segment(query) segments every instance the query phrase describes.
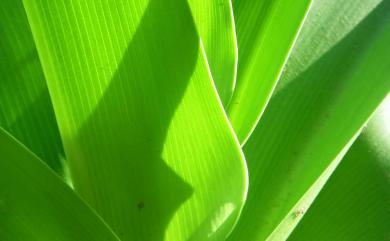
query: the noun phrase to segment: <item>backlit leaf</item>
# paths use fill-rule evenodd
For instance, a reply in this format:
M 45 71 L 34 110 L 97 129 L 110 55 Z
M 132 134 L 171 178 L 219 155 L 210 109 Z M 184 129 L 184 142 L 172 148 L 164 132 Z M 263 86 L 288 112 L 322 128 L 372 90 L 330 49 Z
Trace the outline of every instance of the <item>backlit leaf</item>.
M 64 1 L 42 0 L 24 0 L 25 5 L 48 84 L 75 187 L 85 200 L 97 210 L 123 241 L 132 240 L 221 240 L 231 231 L 241 210 L 246 194 L 246 169 L 241 150 L 224 113 L 223 108 L 216 93 L 188 4 L 181 0 L 130 0 L 106 1 L 82 0 Z
M 239 56 L 237 79 L 236 87 L 233 96 L 227 109 L 228 116 L 241 143 L 245 143 L 259 120 L 266 106 L 279 77 L 311 3 L 311 0 L 233 0 L 234 11 L 236 22 Z
M 378 5 L 372 1 L 362 1 L 358 4 L 354 1 L 333 1 L 323 0 L 315 3 L 307 20 L 308 24 L 304 30 L 291 57 L 292 61 L 287 65 L 287 73 L 281 79 L 282 85 L 274 95 L 263 117 L 248 142 L 244 147 L 250 176 L 250 188 L 247 201 L 240 220 L 230 240 L 265 240 L 278 226 L 294 213 L 301 217 L 308 207 L 297 210 L 293 209 L 314 183 L 353 140 L 371 115 L 390 90 L 390 58 L 388 54 L 390 50 L 390 2 L 384 1 Z M 357 10 L 361 5 L 366 5 L 366 9 L 376 6 L 374 10 L 357 25 L 355 25 L 356 14 L 363 14 Z M 305 60 L 305 56 L 311 57 L 313 52 L 317 53 L 322 52 L 323 48 L 327 49 L 315 62 L 307 61 L 308 66 L 303 67 L 301 60 Z M 328 39 L 337 39 L 333 34 L 345 36 L 329 48 L 327 44 L 321 43 L 329 40 L 323 36 L 333 36 Z M 282 230 L 286 237 L 301 218 L 294 218 L 295 222 L 290 222 L 290 231 Z M 319 18 L 331 18 L 335 20 L 319 25 L 314 24 Z M 345 15 L 345 4 L 351 8 L 356 7 L 357 11 L 350 11 L 351 17 Z M 313 192 L 307 198 L 306 202 L 310 204 L 317 194 Z M 346 18 L 352 20 L 342 25 L 332 25 Z M 349 32 L 342 34 L 336 30 Z M 355 26 L 351 32 L 350 26 Z M 321 190 L 318 186 L 317 193 Z

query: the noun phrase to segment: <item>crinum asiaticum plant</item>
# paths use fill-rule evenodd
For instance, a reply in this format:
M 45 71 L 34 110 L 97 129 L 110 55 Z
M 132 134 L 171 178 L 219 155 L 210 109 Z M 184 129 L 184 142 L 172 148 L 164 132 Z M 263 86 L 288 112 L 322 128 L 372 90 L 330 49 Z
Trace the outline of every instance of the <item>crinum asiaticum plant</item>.
M 390 0 L 376 0 L 172 0 L 1 0 L 0 9 L 0 241 L 261 241 L 265 240 L 314 241 L 382 241 L 390 238 L 390 99 L 386 97 L 390 90 Z

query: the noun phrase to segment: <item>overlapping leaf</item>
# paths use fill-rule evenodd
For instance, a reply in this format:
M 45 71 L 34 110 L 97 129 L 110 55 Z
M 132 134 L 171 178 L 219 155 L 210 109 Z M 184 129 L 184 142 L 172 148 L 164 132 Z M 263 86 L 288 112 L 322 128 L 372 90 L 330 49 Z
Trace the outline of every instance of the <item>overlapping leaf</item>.
M 287 67 L 287 74 L 282 78 L 280 87 L 273 97 L 262 119 L 244 149 L 248 163 L 250 179 L 250 188 L 247 201 L 241 219 L 229 240 L 264 240 L 283 222 L 289 222 L 289 228 L 283 227 L 284 239 L 290 233 L 308 207 L 293 209 L 313 184 L 339 156 L 351 142 L 372 113 L 390 90 L 390 58 L 388 54 L 390 50 L 390 7 L 389 2 L 361 1 L 357 5 L 356 1 L 316 1 L 308 18 L 308 26 L 304 28 L 296 49 L 292 54 L 292 60 Z M 310 204 L 320 190 L 319 186 L 316 191 L 310 194 L 305 202 Z M 322 18 L 333 20 L 320 25 L 316 24 Z M 356 13 L 363 20 L 356 27 Z M 322 53 L 315 61 L 305 61 L 309 59 L 313 60 L 312 55 Z M 346 16 L 345 8 L 356 8 L 356 11 L 350 10 Z M 376 8 L 367 16 L 366 14 L 372 7 Z M 366 13 L 358 10 L 364 5 Z M 344 36 L 339 42 L 337 36 Z M 336 39 L 333 43 L 328 39 Z M 270 236 L 270 241 L 274 236 Z
M 3 185 L 0 185 L 0 240 L 5 241 L 22 241 L 31 240 L 50 241 L 54 240 L 61 241 L 77 240 L 90 241 L 119 241 L 113 233 L 92 210 L 75 195 L 75 193 L 60 180 L 55 173 L 32 153 L 7 133 L 4 129 L 0 128 L 0 181 Z
M 194 19 L 197 29 L 204 45 L 210 69 L 221 100 L 224 106 L 227 105 L 232 95 L 235 84 L 237 65 L 237 44 L 232 6 L 230 0 L 188 0 Z
M 0 6 L 0 119 L 0 126 L 7 130 L 20 140 L 37 155 L 59 173 L 62 174 L 62 168 L 60 158 L 63 154 L 62 145 L 58 130 L 45 80 L 43 74 L 22 2 L 21 1 L 3 0 Z
M 390 170 L 390 124 L 390 95 L 369 123 L 367 128 L 353 145 L 344 159 L 323 189 L 298 226 L 294 231 L 288 240 L 320 240 L 366 241 L 379 240 L 386 240 L 390 235 L 390 213 L 389 209 L 390 205 L 390 182 L 389 178 Z
M 25 5 L 53 102 L 76 190 L 103 218 L 122 240 L 191 240 L 225 240 L 235 225 L 245 200 L 247 188 L 247 172 L 240 146 L 244 144 L 262 115 L 310 5 L 310 0 L 291 1 L 233 0 L 238 32 L 239 59 L 237 87 L 231 100 L 238 61 L 231 1 L 137 0 L 97 1 L 89 0 L 23 0 Z M 389 213 L 388 162 L 388 136 L 383 129 L 386 113 L 375 118 L 349 151 L 343 162 L 338 166 L 369 117 L 390 90 L 390 2 L 385 0 L 316 0 L 305 27 L 267 109 L 244 149 L 248 162 L 251 181 L 249 197 L 237 227 L 228 239 L 234 241 L 286 240 L 292 234 L 289 240 L 381 240 L 388 237 Z M 37 158 L 0 127 L 0 182 L 12 184 L 0 186 L 0 240 L 118 240 L 105 224 Z M 0 49 L 0 124 L 22 141 L 56 170 L 60 170 L 58 156 L 62 149 L 47 89 L 21 2 L 7 1 L 0 8 Z M 233 126 L 229 124 L 223 105 Z M 314 201 L 308 215 L 304 214 Z
M 80 1 L 24 0 L 25 5 L 49 88 L 76 190 L 98 211 L 123 241 L 130 240 L 221 240 L 230 232 L 239 214 L 245 198 L 246 188 L 246 170 L 239 144 L 233 134 L 213 85 L 200 41 L 187 2 L 180 0 L 162 1 L 158 0 Z
M 238 71 L 236 88 L 227 110 L 228 115 L 231 122 L 239 139 L 242 144 L 246 141 L 256 125 L 263 112 L 275 86 L 292 47 L 312 0 L 276 0 L 272 1 L 266 0 L 233 0 L 234 12 L 236 19 L 239 56 Z

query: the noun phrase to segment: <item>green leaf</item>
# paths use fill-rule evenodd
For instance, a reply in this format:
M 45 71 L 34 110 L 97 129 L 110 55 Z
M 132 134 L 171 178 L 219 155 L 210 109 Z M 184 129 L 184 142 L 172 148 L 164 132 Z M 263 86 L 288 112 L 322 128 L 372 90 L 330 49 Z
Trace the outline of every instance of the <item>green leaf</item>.
M 228 116 L 241 143 L 244 144 L 249 137 L 263 113 L 274 88 L 277 82 L 309 8 L 312 0 L 233 0 L 233 7 L 236 19 L 237 36 L 238 40 L 239 58 L 237 80 L 236 88 L 231 101 L 227 109 Z
M 246 167 L 238 141 L 234 135 L 217 96 L 189 8 L 186 2 L 181 0 L 151 1 L 133 0 L 105 1 L 83 0 L 63 1 L 41 0 L 25 0 L 24 3 L 51 94 L 75 188 L 89 204 L 97 210 L 123 241 L 132 240 L 221 240 L 231 231 L 241 210 L 246 195 L 247 183 Z
M 188 0 L 190 7 L 192 11 L 197 29 L 204 45 L 205 50 L 210 69 L 221 100 L 224 106 L 227 105 L 233 93 L 235 83 L 237 68 L 237 60 L 238 56 L 237 51 L 237 43 L 235 31 L 235 27 L 231 0 Z
M 297 240 L 302 241 L 309 240 L 328 241 L 326 240 L 342 241 L 361 241 L 386 240 L 390 235 L 390 214 L 389 210 L 390 204 L 389 200 L 390 196 L 390 182 L 389 178 L 390 172 L 390 95 L 385 103 L 384 102 L 369 123 L 367 128 L 353 145 L 350 150 L 306 214 L 289 239 L 291 241 Z
M 22 2 L 21 1 L 3 0 L 0 6 L 0 97 L 0 126 L 8 131 L 17 138 L 51 167 L 60 174 L 63 174 L 60 158 L 63 154 L 62 145 L 51 102 L 43 73 L 36 50 Z
M 316 0 L 310 10 L 309 20 L 305 21 L 303 30 L 300 34 L 297 45 L 303 46 L 294 48 L 294 53 L 289 59 L 286 67 L 283 73 L 283 77 L 276 87 L 275 93 L 282 89 L 301 74 L 310 66 L 320 59 L 325 53 L 334 47 L 343 39 L 374 9 L 384 0 L 360 0 L 354 1 L 350 0 L 341 2 L 336 0 Z
M 354 1 L 347 2 L 331 1 L 316 1 L 308 18 L 308 25 L 302 31 L 302 40 L 298 42 L 287 68 L 287 73 L 282 78 L 282 86 L 274 95 L 261 121 L 244 148 L 250 176 L 250 188 L 247 201 L 240 220 L 230 240 L 258 240 L 273 239 L 269 235 L 283 222 L 288 221 L 288 215 L 302 216 L 305 210 L 293 210 L 296 206 L 334 160 L 337 161 L 370 116 L 384 98 L 390 89 L 390 58 L 388 54 L 390 50 L 390 5 L 388 1 L 383 1 L 350 32 L 314 62 L 304 68 L 299 65 L 299 60 L 311 55 L 314 50 L 311 46 L 312 42 L 321 52 L 321 41 L 328 41 L 323 36 L 331 36 L 335 33 L 339 34 L 337 25 L 330 21 L 328 27 L 312 24 L 319 18 L 329 18 L 328 12 L 336 23 L 344 19 L 355 19 L 345 15 L 343 3 L 353 8 Z M 296 222 L 290 222 L 288 233 L 283 227 L 286 236 L 301 218 L 295 218 Z M 305 201 L 310 204 L 317 193 L 312 192 Z M 288 73 L 306 69 L 298 74 Z M 368 9 L 374 2 L 366 2 Z M 351 11 L 352 16 L 360 11 Z M 310 35 L 310 41 L 304 38 Z M 341 25 L 343 31 L 348 29 Z M 316 188 L 318 194 L 320 187 Z
M 50 241 L 54 240 L 61 241 L 81 240 L 86 241 L 119 241 L 95 213 L 68 187 L 59 179 L 57 175 L 36 156 L 7 133 L 4 129 L 0 128 L 0 181 L 3 185 L 0 185 L 0 240 L 5 241 L 24 241 L 29 240 Z
M 267 240 L 286 240 L 287 238 L 299 223 L 306 211 L 308 207 L 310 207 L 314 200 L 317 196 L 319 192 L 328 180 L 331 175 L 337 167 L 344 156 L 349 149 L 360 133 L 360 130 L 345 146 L 320 175 L 311 185 L 308 189 L 295 204 L 280 222 L 278 225 L 267 238 Z

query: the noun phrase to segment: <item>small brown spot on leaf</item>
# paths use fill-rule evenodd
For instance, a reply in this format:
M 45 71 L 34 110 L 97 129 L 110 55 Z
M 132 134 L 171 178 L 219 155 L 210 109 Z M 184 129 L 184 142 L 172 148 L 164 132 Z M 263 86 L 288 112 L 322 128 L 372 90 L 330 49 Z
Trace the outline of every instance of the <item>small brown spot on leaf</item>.
M 140 210 L 144 208 L 145 206 L 144 202 L 142 201 L 140 201 L 137 205 L 138 209 Z
M 303 215 L 304 215 L 305 211 L 303 208 L 301 209 L 299 209 L 294 212 L 293 215 L 294 218 L 297 218 Z

